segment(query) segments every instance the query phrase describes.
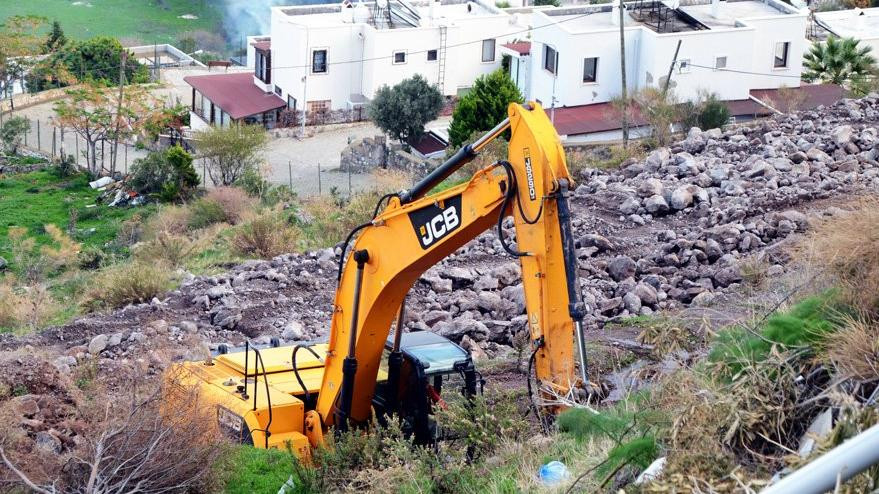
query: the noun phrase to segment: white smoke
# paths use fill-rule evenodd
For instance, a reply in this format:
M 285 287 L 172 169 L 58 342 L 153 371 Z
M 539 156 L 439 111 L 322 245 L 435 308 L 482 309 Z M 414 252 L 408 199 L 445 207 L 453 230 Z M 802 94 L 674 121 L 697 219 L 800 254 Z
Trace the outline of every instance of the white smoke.
M 224 22 L 229 41 L 235 43 L 247 36 L 270 34 L 270 23 L 271 7 L 275 6 L 332 3 L 337 3 L 339 0 L 224 0 Z

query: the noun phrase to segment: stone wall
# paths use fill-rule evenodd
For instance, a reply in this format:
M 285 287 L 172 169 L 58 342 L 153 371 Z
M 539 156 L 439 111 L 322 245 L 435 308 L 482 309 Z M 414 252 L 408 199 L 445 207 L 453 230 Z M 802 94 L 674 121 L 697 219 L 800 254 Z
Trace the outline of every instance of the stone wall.
M 11 101 L 7 99 L 0 100 L 0 111 L 7 112 L 14 108 L 16 110 L 39 104 L 56 100 L 65 97 L 68 91 L 79 88 L 81 86 L 71 86 L 67 87 L 47 90 L 36 93 L 22 93 L 14 95 Z
M 379 168 L 404 171 L 418 177 L 424 176 L 439 163 L 437 159 L 424 160 L 404 150 L 398 142 L 389 143 L 384 135 L 355 140 L 341 152 L 340 169 L 346 171 L 350 170 L 355 173 L 367 173 Z

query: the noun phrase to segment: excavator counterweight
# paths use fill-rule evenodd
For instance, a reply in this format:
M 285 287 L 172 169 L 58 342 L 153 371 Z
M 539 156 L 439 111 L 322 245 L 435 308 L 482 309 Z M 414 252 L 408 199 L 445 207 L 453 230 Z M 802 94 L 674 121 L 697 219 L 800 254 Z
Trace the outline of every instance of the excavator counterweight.
M 467 351 L 434 333 L 405 333 L 405 298 L 415 282 L 427 270 L 488 229 L 495 227 L 506 254 L 520 260 L 532 353 L 530 361 L 538 385 L 536 400 L 551 413 L 558 411 L 587 383 L 585 347 L 580 323 L 583 313 L 567 196 L 573 185 L 558 136 L 542 108 L 536 103 L 510 105 L 507 119 L 474 143 L 466 146 L 408 190 L 386 196 L 387 204 L 370 221 L 354 229 L 344 244 L 327 343 L 259 348 L 251 346 L 218 355 L 207 362 L 184 362 L 168 372 L 182 385 L 198 387 L 202 403 L 217 409 L 217 428 L 238 440 L 259 447 L 282 447 L 289 442 L 302 457 L 319 444 L 329 428 L 343 429 L 367 422 L 375 415 L 397 414 L 418 443 L 432 441 L 431 415 L 440 395 L 443 376 L 460 376 L 465 397 L 476 395 L 480 378 Z M 509 158 L 477 171 L 467 182 L 434 194 L 430 191 L 474 158 L 488 143 L 510 130 Z M 505 232 L 504 219 L 512 217 L 516 241 Z

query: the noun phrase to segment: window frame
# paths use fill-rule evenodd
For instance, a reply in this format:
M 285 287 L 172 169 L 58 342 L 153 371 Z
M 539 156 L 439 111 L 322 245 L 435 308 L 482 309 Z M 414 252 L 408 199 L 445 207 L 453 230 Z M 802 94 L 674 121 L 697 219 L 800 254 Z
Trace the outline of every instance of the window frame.
M 559 58 L 558 51 L 554 48 L 547 44 L 544 44 L 542 67 L 543 69 L 551 74 L 555 77 L 557 76 L 558 68 L 558 60 Z M 553 54 L 552 66 L 551 70 L 548 66 L 548 63 L 550 52 Z
M 480 53 L 482 63 L 492 63 L 496 62 L 497 58 L 497 43 L 495 38 L 491 38 L 482 40 L 481 49 L 481 55 Z M 486 46 L 487 41 L 491 43 L 491 60 L 486 60 L 485 54 Z
M 408 61 L 408 53 L 404 50 L 398 50 L 393 52 L 392 59 L 392 65 L 405 65 Z M 397 58 L 398 55 L 402 55 L 402 61 L 398 61 Z
M 790 49 L 791 41 L 779 41 L 775 43 L 775 48 L 773 54 L 773 68 L 777 70 L 783 70 L 789 68 L 790 60 Z M 781 66 L 779 62 L 778 52 L 779 46 L 783 47 L 783 57 L 781 60 Z
M 328 74 L 329 70 L 329 59 L 328 55 L 329 49 L 326 47 L 320 47 L 316 48 L 311 48 L 311 58 L 309 70 L 311 74 L 317 75 L 321 75 Z M 324 52 L 323 69 L 322 71 L 315 71 L 315 55 L 319 52 Z
M 427 50 L 426 57 L 426 61 L 429 62 L 434 62 L 438 61 L 438 49 L 429 49 L 431 50 Z M 431 60 L 431 54 L 433 54 L 433 58 Z
M 599 57 L 584 57 L 583 62 L 583 70 L 581 75 L 582 77 L 581 84 L 597 84 L 597 74 L 599 63 Z M 591 80 L 587 80 L 586 75 L 586 65 L 589 60 L 593 60 L 592 71 L 592 76 Z

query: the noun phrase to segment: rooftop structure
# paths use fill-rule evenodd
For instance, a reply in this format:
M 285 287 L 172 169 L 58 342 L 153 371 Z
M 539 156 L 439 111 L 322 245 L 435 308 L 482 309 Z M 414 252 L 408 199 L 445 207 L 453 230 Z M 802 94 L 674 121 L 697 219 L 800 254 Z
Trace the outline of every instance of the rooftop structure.
M 830 34 L 839 37 L 850 37 L 860 40 L 863 45 L 872 47 L 872 53 L 874 57 L 879 56 L 879 7 L 866 9 L 855 9 L 815 13 L 815 23 L 824 29 Z
M 190 76 L 183 78 L 192 88 L 192 102 L 191 111 L 199 119 L 192 119 L 192 127 L 196 129 L 207 124 L 226 126 L 234 122 L 258 123 L 270 127 L 277 121 L 278 111 L 286 107 L 286 102 L 273 93 L 267 93 L 253 84 L 253 74 L 248 72 L 212 75 Z M 204 123 L 200 126 L 199 118 Z

